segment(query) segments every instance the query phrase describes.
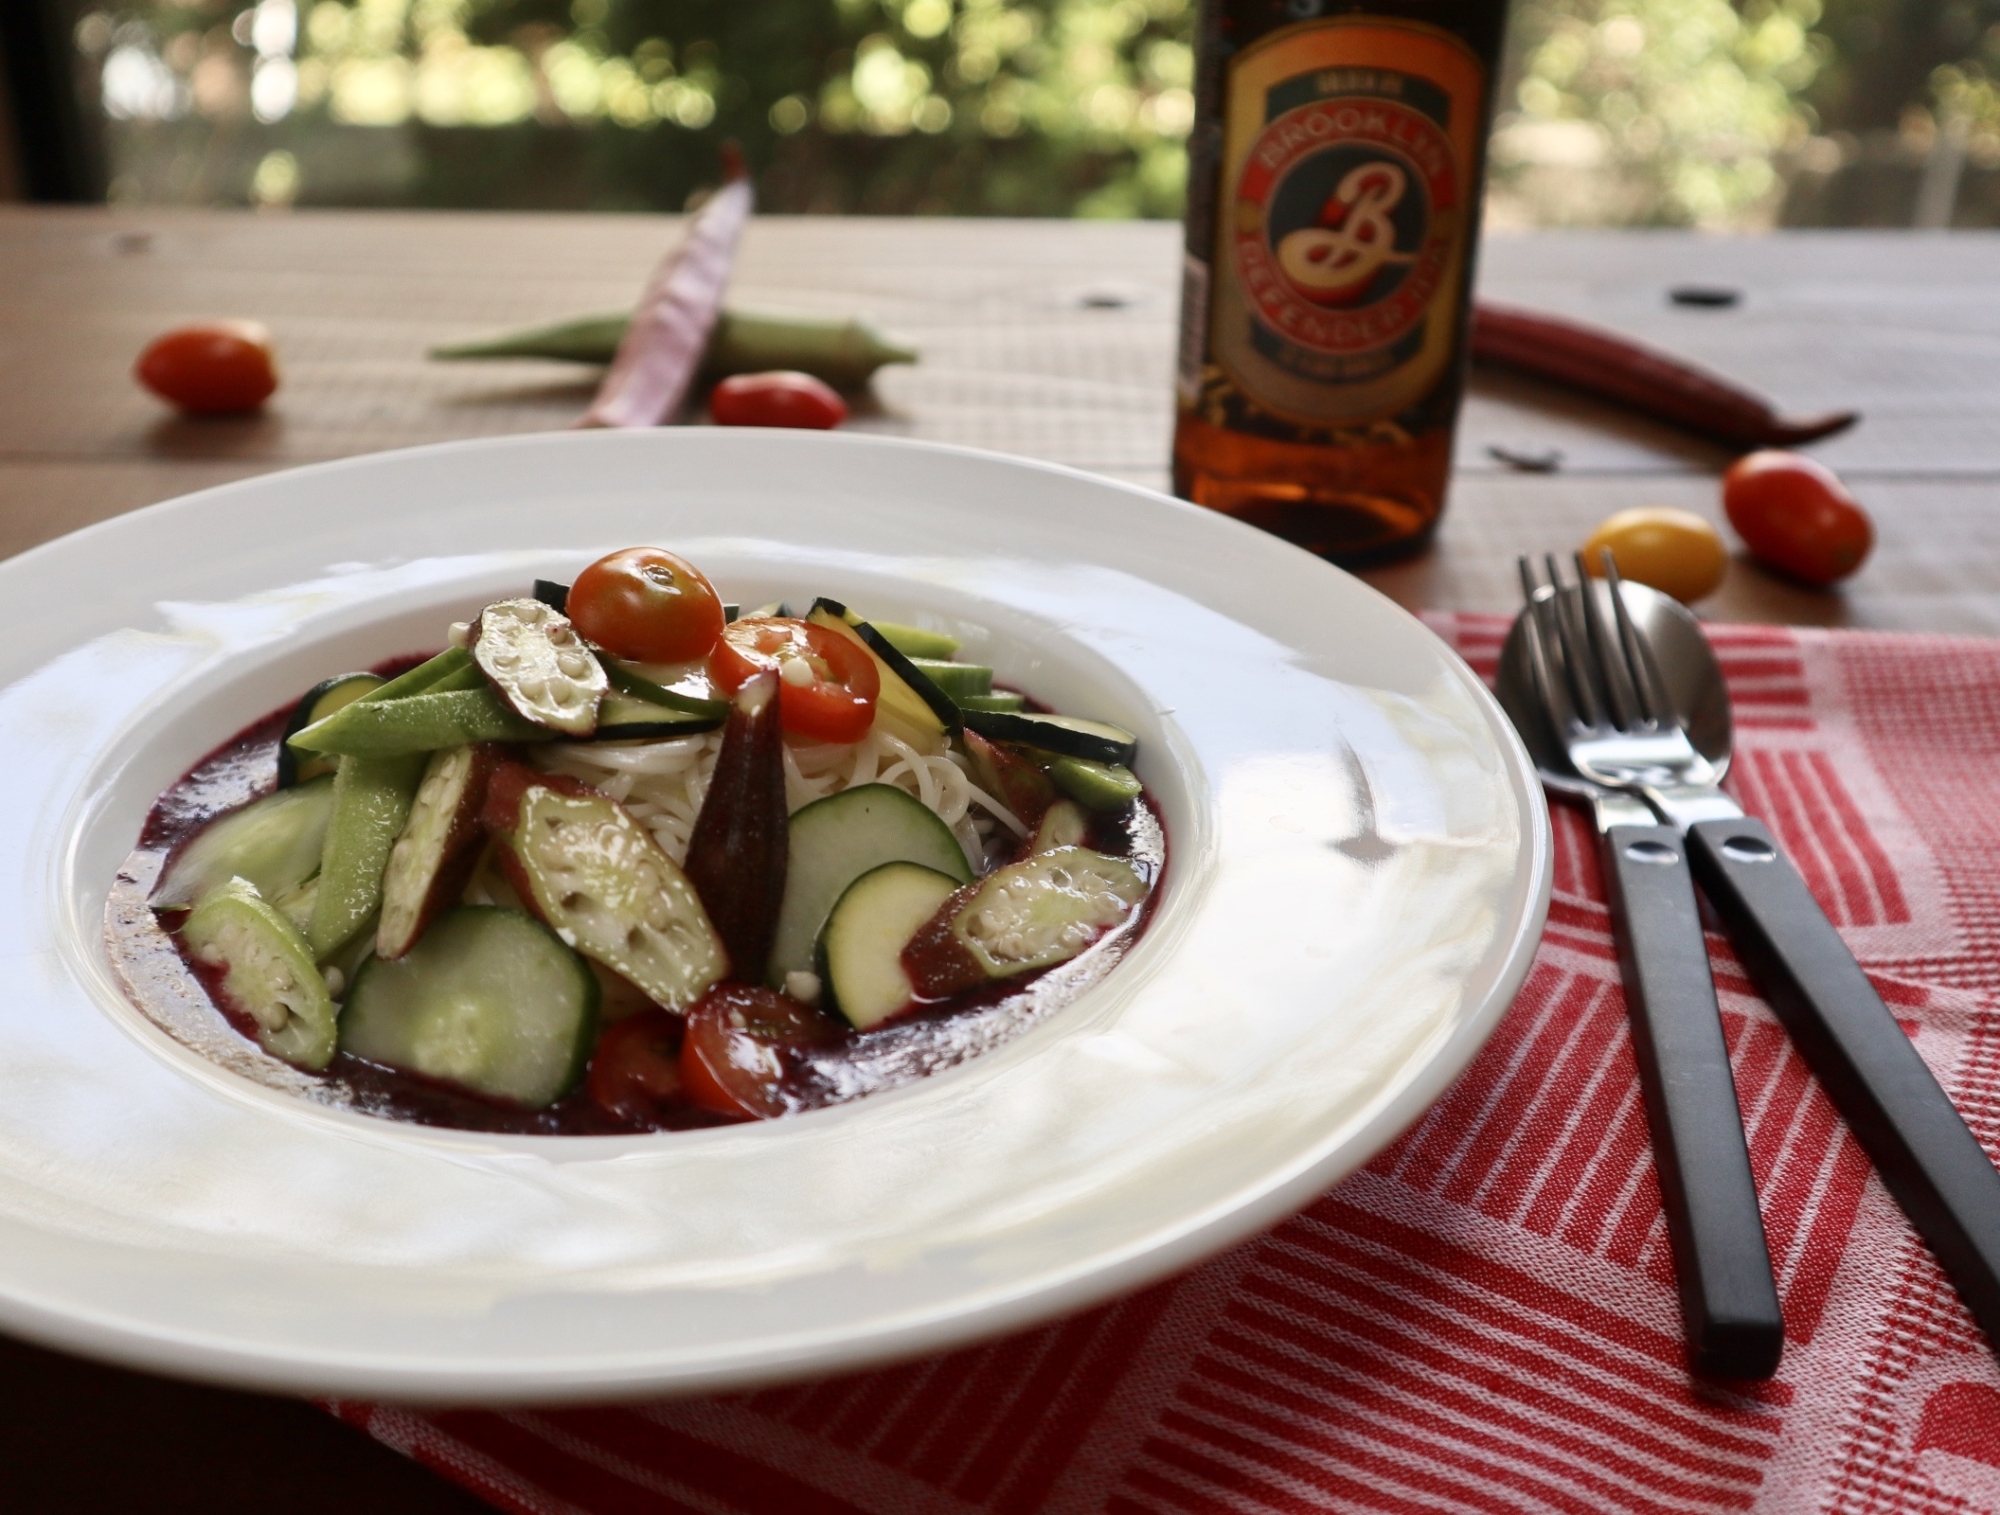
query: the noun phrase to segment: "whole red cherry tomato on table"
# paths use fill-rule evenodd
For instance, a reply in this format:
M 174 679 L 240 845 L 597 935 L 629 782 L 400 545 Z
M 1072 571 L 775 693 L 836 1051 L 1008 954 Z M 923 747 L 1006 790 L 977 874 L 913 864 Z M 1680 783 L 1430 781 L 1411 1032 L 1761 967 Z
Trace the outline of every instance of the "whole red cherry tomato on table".
M 565 612 L 579 633 L 612 655 L 642 662 L 684 662 L 707 656 L 724 630 L 725 616 L 720 595 L 698 569 L 674 553 L 655 547 L 632 547 L 610 554 L 587 567 L 570 588 Z
M 880 673 L 867 649 L 828 628 L 789 618 L 753 617 L 727 625 L 710 659 L 710 676 L 732 695 L 759 672 L 775 670 L 779 675 L 780 722 L 785 731 L 814 740 L 843 743 L 859 740 L 872 725 L 880 686 Z
M 733 376 L 718 383 L 709 396 L 709 416 L 717 425 L 824 429 L 837 428 L 847 417 L 849 410 L 836 391 L 819 379 L 801 372 L 777 371 Z
M 133 372 L 142 385 L 180 409 L 193 413 L 238 413 L 256 410 L 278 388 L 278 375 L 269 332 L 260 324 L 244 321 L 224 321 L 180 327 L 158 337 L 141 352 Z
M 1871 518 L 1830 469 L 1800 454 L 1766 449 L 1740 458 L 1723 477 L 1723 505 L 1730 522 L 1755 557 L 1788 574 L 1813 585 L 1829 585 L 1853 573 L 1864 562 L 1874 543 Z
M 786 1114 L 799 1103 L 783 1086 L 792 1061 L 788 1053 L 837 1040 L 840 1033 L 824 1015 L 766 988 L 727 982 L 710 990 L 687 1013 L 680 1071 L 686 1097 L 704 1109 L 740 1118 L 766 1119 Z

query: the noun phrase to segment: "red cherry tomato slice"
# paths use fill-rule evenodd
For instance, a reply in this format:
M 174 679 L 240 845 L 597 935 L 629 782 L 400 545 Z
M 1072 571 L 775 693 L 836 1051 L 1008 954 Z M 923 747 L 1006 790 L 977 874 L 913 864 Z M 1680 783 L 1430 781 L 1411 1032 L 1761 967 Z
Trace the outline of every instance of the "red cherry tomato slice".
M 1723 477 L 1723 505 L 1730 522 L 1753 554 L 1777 569 L 1813 585 L 1830 585 L 1857 570 L 1873 548 L 1873 527 L 1869 516 L 1832 471 L 1808 457 L 1780 450 L 1763 450 L 1739 459 Z
M 709 655 L 725 625 L 723 602 L 714 587 L 698 569 L 676 554 L 656 547 L 632 547 L 611 554 L 586 567 L 571 587 L 565 612 L 580 634 L 615 656 L 643 662 L 686 662 Z
M 880 684 L 880 673 L 866 650 L 836 632 L 795 619 L 758 616 L 727 625 L 710 658 L 710 673 L 715 682 L 732 694 L 757 673 L 774 669 L 780 676 L 780 721 L 785 731 L 813 740 L 841 743 L 858 741 L 872 725 Z
M 268 330 L 254 322 L 228 321 L 193 325 L 172 330 L 155 339 L 141 353 L 134 367 L 135 378 L 153 393 L 190 413 L 237 413 L 255 410 L 278 388 L 278 372 Z
M 848 408 L 839 395 L 823 381 L 804 373 L 787 370 L 734 376 L 717 384 L 709 396 L 709 415 L 716 425 L 824 429 L 836 428 L 848 417 Z
M 590 1101 L 612 1117 L 635 1125 L 659 1126 L 665 1108 L 683 1099 L 681 1064 L 683 1029 L 679 1019 L 656 1007 L 611 1025 L 603 1032 L 586 1074 L 585 1089 Z
M 688 1010 L 680 1070 L 685 1096 L 703 1109 L 743 1119 L 769 1119 L 802 1107 L 799 1098 L 784 1086 L 794 1051 L 837 1041 L 841 1032 L 819 1013 L 769 989 L 743 984 L 720 984 Z

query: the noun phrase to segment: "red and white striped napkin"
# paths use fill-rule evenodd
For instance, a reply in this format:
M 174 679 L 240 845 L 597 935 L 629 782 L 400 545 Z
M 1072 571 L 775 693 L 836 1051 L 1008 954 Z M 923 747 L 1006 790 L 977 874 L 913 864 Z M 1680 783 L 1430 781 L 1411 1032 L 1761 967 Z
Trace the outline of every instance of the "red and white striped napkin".
M 1546 938 L 1526 987 L 1485 1051 L 1443 1101 L 1365 1170 L 1271 1233 L 1123 1302 L 985 1346 L 872 1373 L 738 1395 L 579 1410 L 427 1413 L 344 1402 L 336 1413 L 509 1511 L 917 1515 L 1335 1510 L 1428 1512 L 2000 1511 L 2000 1376 L 1994 1356 L 1717 935 L 1709 939 L 1789 1334 L 1780 1376 L 1764 1385 L 1704 1387 L 1684 1372 L 1670 1264 L 1591 837 L 1579 814 L 1558 811 L 1556 894 Z M 1739 746 L 1731 786 L 1773 828 L 1989 1150 L 2000 1140 L 2000 641 L 1720 626 L 1711 632 L 1735 697 Z M 1494 617 L 1437 617 L 1435 628 L 1489 675 L 1506 622 Z

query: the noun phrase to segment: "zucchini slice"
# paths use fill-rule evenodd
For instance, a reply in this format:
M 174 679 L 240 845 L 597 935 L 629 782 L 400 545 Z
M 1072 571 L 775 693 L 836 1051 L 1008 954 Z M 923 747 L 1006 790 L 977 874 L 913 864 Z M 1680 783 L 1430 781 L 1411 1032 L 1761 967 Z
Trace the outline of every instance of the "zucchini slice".
M 473 626 L 470 654 L 500 698 L 525 720 L 572 737 L 589 737 L 596 727 L 599 703 L 609 684 L 606 671 L 565 617 L 537 599 L 519 598 L 487 605 Z
M 948 697 L 962 706 L 963 699 L 985 697 L 991 693 L 993 670 L 983 665 L 926 658 L 912 658 L 911 663 Z
M 1025 709 L 1025 696 L 1015 691 L 997 691 L 985 694 L 957 696 L 956 698 L 962 712 L 980 711 L 987 712 L 1017 712 Z
M 966 710 L 963 717 L 965 726 L 990 740 L 1030 746 L 1047 752 L 1106 765 L 1129 765 L 1137 753 L 1138 737 L 1113 724 L 1069 716 L 1037 713 Z
M 600 707 L 597 727 L 589 740 L 596 742 L 628 742 L 665 739 L 699 734 L 716 729 L 724 722 L 721 716 L 691 714 L 684 710 L 625 694 L 615 689 L 606 694 Z
M 623 807 L 585 785 L 511 763 L 503 765 L 489 782 L 484 824 L 503 846 L 503 861 L 518 896 L 568 945 L 623 975 L 664 1008 L 682 1010 L 727 973 L 727 954 L 687 876 Z
M 789 843 L 784 893 L 768 959 L 766 982 L 781 990 L 789 973 L 814 971 L 818 938 L 836 902 L 856 878 L 886 863 L 904 860 L 947 875 L 964 884 L 974 876 L 960 844 L 938 815 L 899 787 L 880 783 L 852 787 L 803 807 L 789 817 Z
M 902 624 L 876 620 L 869 623 L 900 652 L 913 659 L 952 659 L 963 646 L 959 639 L 948 634 Z
M 911 862 L 892 862 L 873 869 L 856 879 L 841 895 L 827 921 L 821 949 L 822 977 L 834 1005 L 857 1030 L 866 1030 L 910 1006 L 916 991 L 902 964 L 902 953 L 916 933 L 961 886 L 958 878 Z
M 727 698 L 706 698 L 667 688 L 601 652 L 598 657 L 606 672 L 610 690 L 600 711 L 600 727 L 621 719 L 628 725 L 643 724 L 646 719 L 658 724 L 672 724 L 680 729 L 665 734 L 690 734 L 719 726 L 727 717 L 732 706 Z
M 272 793 L 214 819 L 174 851 L 148 903 L 157 911 L 185 909 L 238 876 L 248 881 L 264 899 L 276 899 L 297 889 L 318 870 L 334 808 L 335 779 L 326 777 Z
M 289 744 L 291 738 L 309 726 L 324 719 L 385 685 L 386 679 L 373 673 L 357 672 L 333 676 L 314 686 L 297 703 L 282 733 L 278 750 L 277 783 L 281 789 L 334 772 L 337 765 L 330 757 L 300 756 Z
M 566 615 L 567 601 L 571 585 L 559 582 L 537 578 L 532 582 L 531 597 L 547 605 L 557 613 Z
M 883 712 L 928 734 L 949 734 L 959 729 L 960 717 L 957 705 L 875 628 L 838 602 L 820 597 L 815 602 L 806 620 L 840 633 L 861 644 L 875 659 L 882 680 L 877 704 L 878 718 Z
M 487 781 L 498 760 L 493 748 L 468 745 L 436 752 L 428 762 L 404 827 L 391 849 L 382 880 L 381 913 L 375 937 L 375 953 L 383 959 L 399 959 L 414 946 L 431 922 L 458 899 L 486 838 L 479 822 Z
M 243 878 L 234 878 L 206 895 L 181 928 L 181 938 L 194 961 L 219 974 L 219 994 L 227 1006 L 247 1015 L 254 1023 L 258 1045 L 284 1061 L 313 1072 L 326 1068 L 336 1047 L 336 1010 L 327 984 L 301 934 Z
M 928 998 L 941 998 L 984 982 L 1052 966 L 1076 956 L 1129 914 L 1147 895 L 1147 882 L 1128 861 L 1072 845 L 1038 853 L 998 869 L 961 894 L 919 931 L 904 952 L 903 962 L 918 992 Z
M 488 1097 L 535 1109 L 552 1103 L 580 1080 L 593 1045 L 599 990 L 586 964 L 548 929 L 519 911 L 469 905 L 449 912 L 400 960 L 371 959 L 361 967 L 340 1019 L 340 1048 L 358 1057 L 457 1085 Z

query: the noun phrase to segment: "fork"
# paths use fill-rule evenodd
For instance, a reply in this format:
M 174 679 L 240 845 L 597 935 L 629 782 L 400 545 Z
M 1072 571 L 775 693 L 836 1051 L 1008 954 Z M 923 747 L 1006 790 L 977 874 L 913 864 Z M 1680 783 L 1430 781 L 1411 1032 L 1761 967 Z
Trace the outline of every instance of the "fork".
M 1549 587 L 1538 587 L 1528 559 L 1520 559 L 1526 647 L 1537 703 L 1577 772 L 1597 787 L 1596 815 L 1638 1070 L 1674 1262 L 1684 1330 L 1695 1370 L 1717 1377 L 1765 1377 L 1776 1371 L 1783 1344 L 1783 1325 L 1685 846 L 1677 833 L 1619 794 L 1659 785 L 1682 789 L 1706 769 L 1665 702 L 1663 683 L 1612 582 L 1616 635 L 1606 624 L 1578 557 L 1576 587 L 1564 587 L 1553 556 L 1546 559 Z
M 1680 835 L 1698 883 L 1721 918 L 1744 967 L 1996 1351 L 2000 1351 L 2000 1173 L 1884 1003 L 1770 831 L 1716 787 L 1716 770 L 1693 750 L 1663 690 L 1649 651 L 1613 589 L 1620 659 L 1601 655 L 1612 638 L 1588 593 L 1580 610 L 1564 605 L 1557 630 L 1578 704 L 1566 706 L 1573 762 L 1598 782 L 1636 794 Z M 1583 691 L 1593 656 L 1610 667 L 1606 689 Z M 1551 698 L 1563 699 L 1563 681 L 1550 672 Z M 1605 553 L 1607 578 L 1616 585 L 1616 569 Z

